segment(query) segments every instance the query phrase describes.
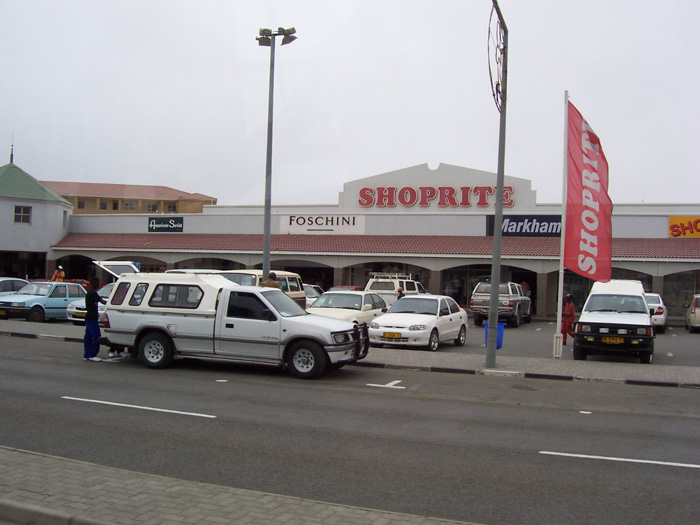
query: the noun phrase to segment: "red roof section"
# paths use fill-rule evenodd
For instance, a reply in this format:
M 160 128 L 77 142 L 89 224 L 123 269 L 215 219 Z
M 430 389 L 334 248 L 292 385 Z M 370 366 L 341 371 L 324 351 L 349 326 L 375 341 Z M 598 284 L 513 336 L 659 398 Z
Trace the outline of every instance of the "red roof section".
M 271 252 L 304 253 L 439 255 L 492 256 L 493 237 L 438 236 L 303 235 L 271 235 Z M 127 234 L 95 233 L 70 233 L 52 248 L 59 249 L 111 249 L 140 251 L 157 250 L 174 251 L 261 252 L 263 247 L 263 234 L 191 234 L 173 233 Z M 700 259 L 700 238 L 674 238 L 656 239 L 622 238 L 613 240 L 613 257 L 639 259 Z M 550 258 L 559 256 L 560 239 L 555 237 L 502 237 L 502 255 L 510 257 Z
M 52 181 L 41 181 L 41 183 L 60 195 L 69 196 L 139 199 L 158 200 L 205 200 L 216 201 L 214 197 L 196 193 L 190 193 L 163 186 L 117 184 Z

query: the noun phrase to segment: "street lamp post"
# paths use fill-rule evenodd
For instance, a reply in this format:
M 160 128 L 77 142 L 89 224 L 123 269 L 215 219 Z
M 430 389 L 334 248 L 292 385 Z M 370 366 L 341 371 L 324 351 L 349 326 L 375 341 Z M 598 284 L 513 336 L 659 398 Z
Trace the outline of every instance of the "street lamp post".
M 497 0 L 492 0 L 493 6 L 492 12 L 493 32 L 490 26 L 489 45 L 493 44 L 493 49 L 489 51 L 491 81 L 494 100 L 500 113 L 500 120 L 496 201 L 492 265 L 487 338 L 486 368 L 495 368 L 496 364 L 497 337 L 498 331 L 498 312 L 501 265 L 504 175 L 506 124 L 507 79 L 508 30 L 499 7 Z M 497 16 L 497 20 L 493 19 L 494 11 Z
M 268 113 L 267 143 L 265 187 L 263 260 L 262 272 L 263 278 L 266 278 L 270 271 L 271 227 L 271 189 L 273 122 L 274 76 L 275 52 L 275 39 L 279 36 L 283 36 L 281 45 L 285 45 L 293 42 L 297 37 L 293 35 L 296 31 L 294 27 L 286 29 L 279 27 L 277 31 L 273 31 L 267 28 L 260 29 L 259 36 L 255 38 L 260 46 L 270 47 L 270 63 L 269 86 Z

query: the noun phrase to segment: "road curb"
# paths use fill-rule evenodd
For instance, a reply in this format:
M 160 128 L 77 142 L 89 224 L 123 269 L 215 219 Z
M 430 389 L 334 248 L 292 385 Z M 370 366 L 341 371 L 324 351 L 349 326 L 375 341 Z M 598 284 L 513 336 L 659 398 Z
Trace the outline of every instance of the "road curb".
M 688 383 L 668 381 L 662 381 L 614 378 L 595 378 L 563 374 L 554 374 L 514 371 L 504 371 L 495 369 L 467 368 L 460 368 L 440 366 L 428 366 L 412 364 L 400 364 L 363 361 L 354 362 L 352 366 L 389 369 L 470 375 L 481 375 L 495 377 L 514 377 L 530 379 L 565 381 L 580 381 L 603 382 L 641 386 L 647 386 L 681 388 L 700 389 L 700 383 Z M 82 338 L 58 336 L 47 334 L 29 334 L 20 332 L 4 331 L 0 330 L 0 335 L 12 337 L 79 343 L 84 343 Z
M 48 525 L 108 525 L 107 523 L 97 521 L 82 517 L 59 512 L 35 505 L 0 499 L 0 520 L 17 524 Z

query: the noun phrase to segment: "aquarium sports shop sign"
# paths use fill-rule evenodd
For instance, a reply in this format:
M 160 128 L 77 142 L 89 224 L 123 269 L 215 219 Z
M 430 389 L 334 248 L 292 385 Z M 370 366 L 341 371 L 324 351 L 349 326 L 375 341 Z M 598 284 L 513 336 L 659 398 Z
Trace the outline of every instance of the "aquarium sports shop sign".
M 147 229 L 148 233 L 182 233 L 184 225 L 184 217 L 148 217 L 148 227 Z

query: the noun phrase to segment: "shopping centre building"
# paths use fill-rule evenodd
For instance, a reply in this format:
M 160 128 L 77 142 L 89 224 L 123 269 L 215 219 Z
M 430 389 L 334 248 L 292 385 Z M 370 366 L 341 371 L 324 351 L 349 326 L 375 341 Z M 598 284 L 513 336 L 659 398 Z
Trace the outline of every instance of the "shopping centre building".
M 434 169 L 421 165 L 348 182 L 342 187 L 337 204 L 282 206 L 272 206 L 271 268 L 298 272 L 306 282 L 328 287 L 335 285 L 364 285 L 373 271 L 410 273 L 433 293 L 445 293 L 466 305 L 476 283 L 491 276 L 494 217 L 496 206 L 496 174 L 444 164 Z M 68 270 L 69 276 L 85 278 L 94 270 L 91 260 L 134 260 L 146 271 L 185 268 L 233 269 L 262 266 L 264 206 L 204 206 L 202 213 L 72 214 L 64 232 L 45 247 L 47 275 L 60 263 Z M 613 213 L 612 278 L 640 279 L 647 290 L 662 293 L 672 315 L 681 315 L 691 295 L 700 291 L 700 204 L 615 204 Z M 501 279 L 527 284 L 532 294 L 537 317 L 555 316 L 556 310 L 562 205 L 538 203 L 529 180 L 505 176 Z M 582 305 L 592 281 L 566 271 L 565 288 Z M 0 240 L 0 254 L 8 249 Z

